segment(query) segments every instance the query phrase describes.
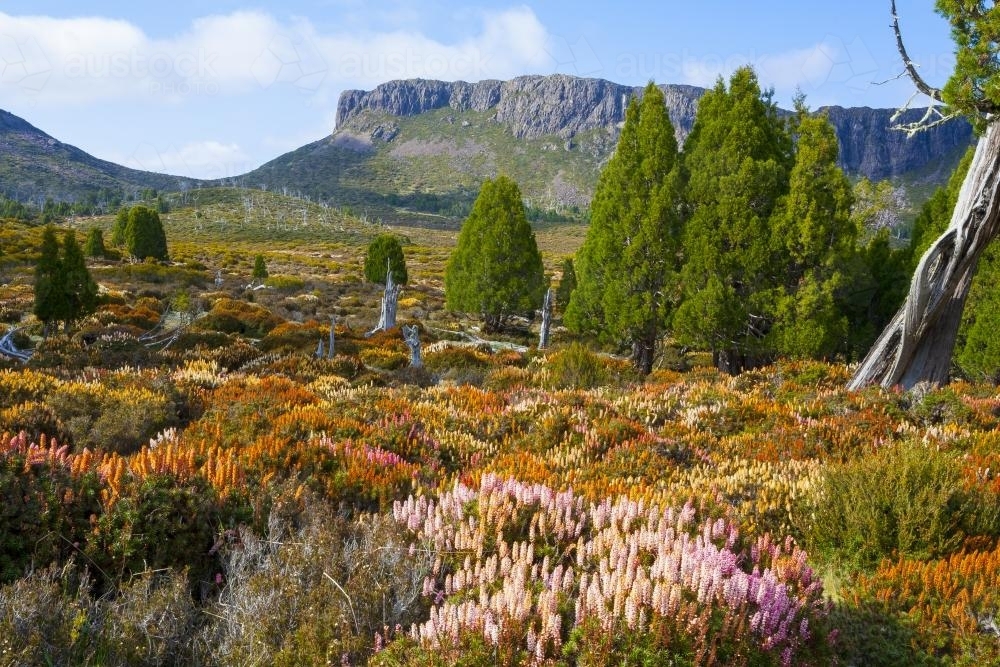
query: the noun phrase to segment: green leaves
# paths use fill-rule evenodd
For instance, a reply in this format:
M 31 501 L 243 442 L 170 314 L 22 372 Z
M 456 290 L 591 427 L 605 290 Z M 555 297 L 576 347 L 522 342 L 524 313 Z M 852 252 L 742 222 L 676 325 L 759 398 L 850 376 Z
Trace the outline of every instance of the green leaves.
M 486 332 L 500 329 L 511 315 L 527 313 L 541 306 L 546 286 L 544 270 L 533 232 L 527 221 L 520 191 L 516 183 L 504 176 L 484 183 L 470 215 L 462 226 L 457 245 L 448 262 L 445 275 L 446 304 L 449 310 L 476 313 L 483 317 Z
M 572 330 L 597 334 L 601 339 L 622 347 L 632 345 L 634 364 L 645 374 L 652 369 L 654 344 L 661 334 L 679 293 L 680 219 L 677 203 L 678 163 L 677 144 L 661 90 L 651 83 L 645 89 L 641 103 L 633 99 L 626 113 L 626 119 L 616 152 L 602 173 L 595 192 L 588 234 L 577 255 L 575 265 L 578 283 L 566 311 L 566 323 Z
M 954 72 L 942 91 L 945 102 L 955 110 L 969 118 L 978 131 L 982 131 L 992 115 L 994 118 L 1000 103 L 1000 59 L 997 52 L 997 45 L 1000 41 L 1000 10 L 994 3 L 981 0 L 937 0 L 936 10 L 947 19 L 952 27 L 952 35 L 956 45 L 956 64 Z
M 386 282 L 387 268 L 391 270 L 394 282 L 398 285 L 406 284 L 408 280 L 408 275 L 400 240 L 393 234 L 381 234 L 371 241 L 367 249 L 364 264 L 364 270 L 365 278 L 370 282 L 382 284 Z
M 695 124 L 685 146 L 685 202 L 690 214 L 684 234 L 685 265 L 683 271 L 686 302 L 674 320 L 681 340 L 692 344 L 709 346 L 714 352 L 727 351 L 726 357 L 742 359 L 759 351 L 773 319 L 773 305 L 765 299 L 784 278 L 785 266 L 773 261 L 771 219 L 782 196 L 787 193 L 792 160 L 792 141 L 768 94 L 762 93 L 752 68 L 741 68 L 731 77 L 728 90 L 721 79 L 701 100 Z
M 72 230 L 65 230 L 61 254 L 54 227 L 48 225 L 43 234 L 41 253 L 35 270 L 35 300 L 34 313 L 47 327 L 51 322 L 64 321 L 68 324 L 96 310 L 98 289 L 86 266 L 84 256 Z
M 134 206 L 129 210 L 124 231 L 124 243 L 129 253 L 134 257 L 140 260 L 151 258 L 164 261 L 169 259 L 165 234 L 157 211 L 144 206 Z M 116 229 L 118 223 L 116 219 Z

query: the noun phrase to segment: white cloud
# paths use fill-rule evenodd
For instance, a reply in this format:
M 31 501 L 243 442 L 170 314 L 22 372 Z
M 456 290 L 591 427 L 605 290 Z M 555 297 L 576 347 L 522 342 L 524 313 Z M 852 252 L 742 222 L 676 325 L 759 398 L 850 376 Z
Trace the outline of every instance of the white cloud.
M 192 97 L 244 95 L 283 86 L 326 99 L 345 87 L 374 85 L 389 79 L 415 77 L 453 79 L 507 78 L 544 65 L 549 36 L 531 8 L 517 7 L 503 11 L 482 13 L 480 30 L 476 35 L 454 43 L 444 43 L 416 31 L 398 30 L 319 33 L 306 18 L 282 21 L 263 11 L 241 11 L 195 19 L 183 32 L 157 40 L 129 22 L 104 18 L 56 18 L 41 16 L 13 16 L 0 12 L 0 103 L 30 95 L 40 105 L 86 105 L 115 100 L 128 100 L 134 103 L 179 104 Z
M 233 176 L 245 173 L 256 167 L 238 144 L 208 140 L 187 143 L 179 147 L 171 146 L 163 148 L 147 143 L 140 144 L 131 154 L 118 156 L 114 161 L 135 169 L 171 174 L 177 174 L 196 178 L 213 179 Z
M 879 66 L 859 37 L 848 43 L 837 37 L 827 36 L 822 42 L 803 48 L 774 53 L 737 53 L 724 56 L 712 55 L 680 58 L 680 75 L 683 82 L 703 86 L 712 86 L 718 77 L 728 78 L 737 68 L 749 64 L 754 68 L 763 87 L 773 87 L 780 93 L 789 93 L 799 88 L 806 93 L 822 95 L 829 83 L 860 91 L 866 89 L 879 75 Z

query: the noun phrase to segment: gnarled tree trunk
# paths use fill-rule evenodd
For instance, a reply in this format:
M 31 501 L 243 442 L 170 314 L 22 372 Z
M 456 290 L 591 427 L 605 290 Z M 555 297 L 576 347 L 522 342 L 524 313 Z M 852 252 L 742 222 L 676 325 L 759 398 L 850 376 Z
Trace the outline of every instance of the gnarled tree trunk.
M 981 254 L 1000 229 L 1000 131 L 993 122 L 979 141 L 974 158 L 962 187 L 949 227 L 923 255 L 912 279 L 910 290 L 901 309 L 880 336 L 847 386 L 854 389 L 877 383 L 885 387 L 899 386 L 908 389 L 921 382 L 940 384 L 948 382 L 952 355 L 969 287 Z

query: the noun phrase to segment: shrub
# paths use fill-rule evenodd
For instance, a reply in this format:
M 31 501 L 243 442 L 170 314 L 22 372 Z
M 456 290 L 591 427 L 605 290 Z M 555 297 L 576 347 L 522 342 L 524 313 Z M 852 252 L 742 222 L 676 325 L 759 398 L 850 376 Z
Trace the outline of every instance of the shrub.
M 281 323 L 281 319 L 274 315 L 266 308 L 262 306 L 228 298 L 221 298 L 214 303 L 210 312 L 204 317 L 197 320 L 195 324 L 196 328 L 217 331 L 223 333 L 235 333 L 259 339 Z
M 554 388 L 589 389 L 603 384 L 607 379 L 607 375 L 599 357 L 582 344 L 575 342 L 551 356 L 548 360 L 548 375 L 547 384 Z
M 302 278 L 295 276 L 280 274 L 268 276 L 263 283 L 268 287 L 281 291 L 288 292 L 292 292 L 302 290 L 305 286 L 305 282 Z
M 795 520 L 812 551 L 818 551 L 832 561 L 863 568 L 872 568 L 884 558 L 906 557 L 918 559 L 939 558 L 954 552 L 967 536 L 966 530 L 977 525 L 977 498 L 964 487 L 960 464 L 949 454 L 935 450 L 918 442 L 905 442 L 897 445 L 889 445 L 872 455 L 839 465 L 832 465 L 810 502 L 801 503 Z M 994 536 L 1000 533 L 1000 525 L 979 526 Z

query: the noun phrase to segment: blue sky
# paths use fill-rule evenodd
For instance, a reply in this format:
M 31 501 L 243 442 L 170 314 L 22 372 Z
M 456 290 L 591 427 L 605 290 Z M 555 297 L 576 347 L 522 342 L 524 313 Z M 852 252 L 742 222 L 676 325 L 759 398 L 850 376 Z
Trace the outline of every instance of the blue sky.
M 55 137 L 103 158 L 138 168 L 209 178 L 239 175 L 287 151 L 327 135 L 334 129 L 337 98 L 344 88 L 370 88 L 388 79 L 413 77 L 474 80 L 560 72 L 638 85 L 648 82 L 709 85 L 742 64 L 754 64 L 764 85 L 774 87 L 778 102 L 787 107 L 797 87 L 806 94 L 809 105 L 900 106 L 908 100 L 913 88 L 906 80 L 889 81 L 901 71 L 891 31 L 887 0 L 848 0 L 830 4 L 797 1 L 605 2 L 556 0 L 520 3 L 489 0 L 472 4 L 426 0 L 393 0 L 377 3 L 360 0 L 261 0 L 252 4 L 238 0 L 153 2 L 6 0 L 0 8 L 0 107 L 24 118 Z M 932 1 L 898 0 L 898 8 L 911 55 L 932 84 L 944 83 L 954 63 L 948 25 L 934 13 Z

